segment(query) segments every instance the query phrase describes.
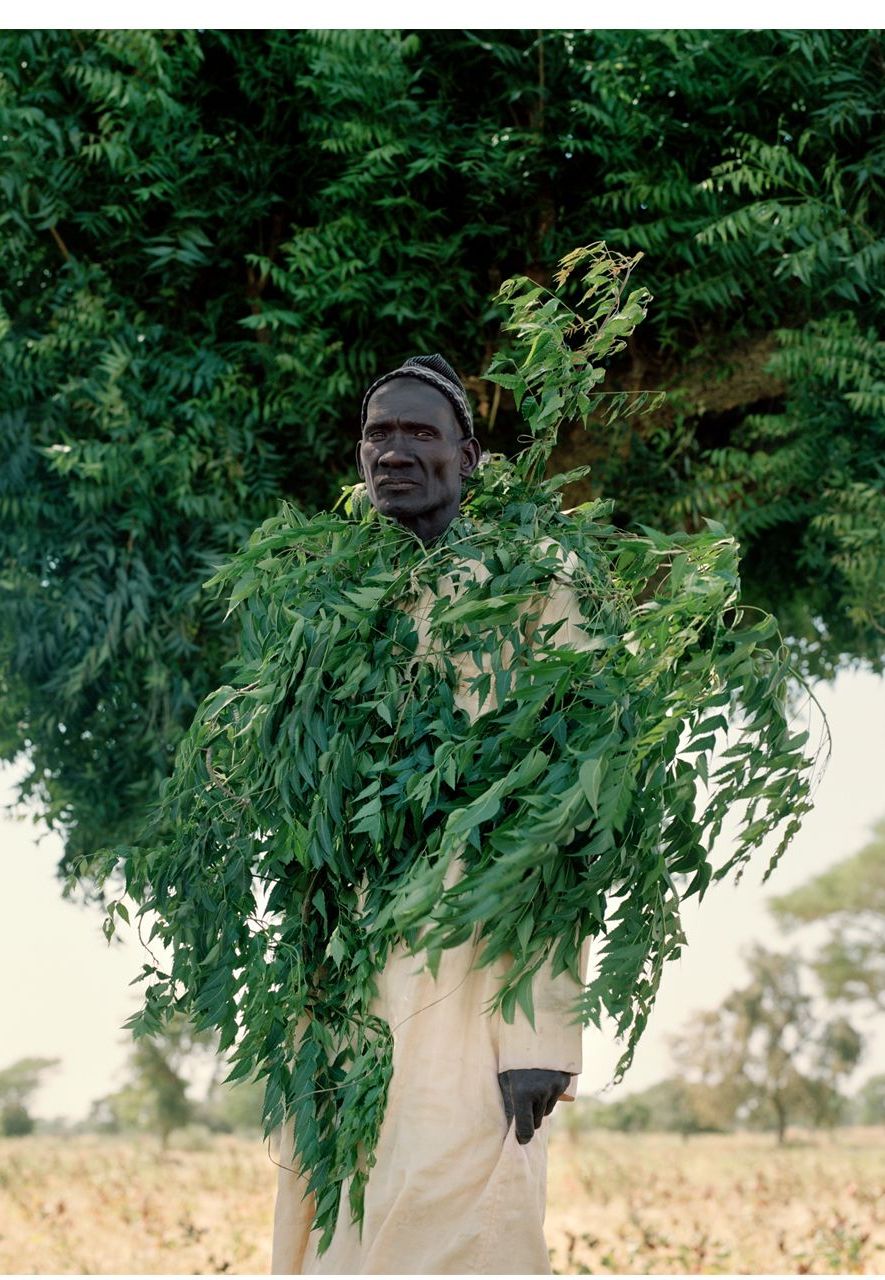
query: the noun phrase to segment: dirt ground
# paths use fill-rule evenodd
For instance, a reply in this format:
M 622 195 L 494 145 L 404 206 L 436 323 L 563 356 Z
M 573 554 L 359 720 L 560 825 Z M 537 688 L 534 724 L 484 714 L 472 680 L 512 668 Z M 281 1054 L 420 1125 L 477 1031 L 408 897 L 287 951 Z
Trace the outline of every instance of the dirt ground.
M 885 1271 L 885 1129 L 843 1129 L 833 1135 L 809 1135 L 778 1150 L 770 1135 L 696 1136 L 594 1134 L 577 1136 L 555 1131 L 551 1144 L 547 1228 L 553 1269 L 560 1274 L 653 1273 L 880 1273 Z M 213 1137 L 187 1133 L 164 1155 L 150 1142 L 94 1137 L 0 1139 L 0 1272 L 40 1274 L 262 1273 L 267 1271 L 275 1178 L 274 1165 L 258 1140 Z

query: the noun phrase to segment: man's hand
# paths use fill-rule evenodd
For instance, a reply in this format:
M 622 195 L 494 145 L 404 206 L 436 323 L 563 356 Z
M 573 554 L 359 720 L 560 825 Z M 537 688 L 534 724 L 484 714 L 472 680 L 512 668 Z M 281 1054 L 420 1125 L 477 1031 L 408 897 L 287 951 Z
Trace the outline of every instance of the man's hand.
M 507 1124 L 514 1120 L 517 1141 L 522 1145 L 529 1142 L 545 1116 L 551 1113 L 557 1101 L 570 1082 L 570 1073 L 545 1069 L 517 1069 L 499 1073 L 498 1078 L 503 1097 Z

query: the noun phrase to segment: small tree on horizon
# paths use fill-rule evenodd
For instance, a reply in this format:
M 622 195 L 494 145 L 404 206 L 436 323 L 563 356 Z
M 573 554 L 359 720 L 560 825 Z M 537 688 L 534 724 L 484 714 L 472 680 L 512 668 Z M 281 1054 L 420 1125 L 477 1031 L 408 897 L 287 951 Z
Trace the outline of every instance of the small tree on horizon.
M 852 1100 L 852 1119 L 861 1124 L 880 1125 L 885 1124 L 885 1073 L 880 1073 L 871 1077 L 862 1084 Z
M 29 1104 L 33 1095 L 41 1085 L 43 1074 L 60 1064 L 59 1058 L 28 1057 L 17 1060 L 9 1066 L 0 1070 L 0 1134 L 10 1137 L 25 1136 L 34 1130 L 34 1120 L 29 1111 Z
M 202 1118 L 201 1103 L 189 1096 L 189 1085 L 185 1072 L 186 1064 L 198 1057 L 217 1053 L 217 1038 L 210 1033 L 196 1032 L 184 1017 L 176 1017 L 164 1029 L 162 1035 L 138 1037 L 129 1056 L 130 1078 L 121 1088 L 94 1101 L 85 1128 L 106 1132 L 137 1131 L 153 1133 L 159 1137 L 161 1148 L 165 1149 L 174 1131 Z M 213 1068 L 207 1092 L 212 1097 L 225 1062 L 220 1056 Z
M 748 956 L 750 983 L 731 992 L 717 1009 L 697 1013 L 682 1032 L 671 1037 L 672 1055 L 687 1079 L 707 1085 L 717 1098 L 721 1112 L 752 1126 L 774 1127 L 779 1145 L 784 1142 L 789 1122 L 800 1115 L 815 1124 L 833 1121 L 839 1080 L 853 1069 L 862 1054 L 863 1039 L 845 1018 L 836 1018 L 820 1026 L 814 1011 L 812 997 L 803 987 L 801 962 L 797 957 L 774 952 L 757 945 Z
M 790 892 L 772 900 L 770 907 L 778 922 L 790 929 L 824 921 L 831 926 L 830 936 L 811 963 L 828 999 L 885 1013 L 885 821 L 884 817 L 875 824 L 872 838 L 857 852 Z

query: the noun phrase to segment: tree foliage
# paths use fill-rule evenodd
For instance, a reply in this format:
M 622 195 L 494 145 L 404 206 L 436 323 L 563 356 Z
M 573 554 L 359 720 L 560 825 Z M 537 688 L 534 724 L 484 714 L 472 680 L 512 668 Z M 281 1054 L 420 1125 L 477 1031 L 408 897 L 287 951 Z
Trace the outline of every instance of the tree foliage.
M 858 1090 L 853 1100 L 853 1117 L 859 1124 L 881 1125 L 885 1124 L 885 1074 L 880 1073 L 869 1078 Z
M 117 1092 L 99 1100 L 94 1106 L 93 1114 L 99 1125 L 106 1116 L 106 1127 L 113 1129 L 137 1129 L 156 1134 L 165 1149 L 172 1132 L 189 1124 L 193 1114 L 192 1100 L 188 1096 L 188 1083 L 172 1064 L 161 1037 L 144 1037 L 137 1042 L 131 1054 L 132 1081 Z
M 494 294 L 503 279 L 523 272 L 548 285 L 553 264 L 570 246 L 603 236 L 617 250 L 645 252 L 641 282 L 656 296 L 649 322 L 610 363 L 610 386 L 672 390 L 666 406 L 586 436 L 563 434 L 557 466 L 594 464 L 576 497 L 611 495 L 616 522 L 702 530 L 704 516 L 720 520 L 743 541 L 746 596 L 779 611 L 798 659 L 814 671 L 881 655 L 882 419 L 882 52 L 879 32 L 857 31 L 28 31 L 0 32 L 0 210 L 5 268 L 0 287 L 0 575 L 0 755 L 31 760 L 25 792 L 64 839 L 68 867 L 106 843 L 128 839 L 170 768 L 177 742 L 234 644 L 201 584 L 285 498 L 316 511 L 347 478 L 359 399 L 369 380 L 417 349 L 445 351 L 475 396 L 480 436 L 507 452 L 520 426 L 511 393 L 483 376 L 501 338 Z
M 766 834 L 779 832 L 770 871 L 809 808 L 808 732 L 792 725 L 785 704 L 790 665 L 772 618 L 740 608 L 736 544 L 714 521 L 702 534 L 623 533 L 609 523 L 606 503 L 562 510 L 564 476 L 544 477 L 562 419 L 627 416 L 645 397 L 601 389 L 602 363 L 619 350 L 643 316 L 648 296 L 629 285 L 632 262 L 595 244 L 571 253 L 559 266 L 556 294 L 523 277 L 502 285 L 510 344 L 488 375 L 514 393 L 532 440 L 515 462 L 490 457 L 474 477 L 458 518 L 432 546 L 376 512 L 357 488 L 344 511 L 305 517 L 290 506 L 263 524 L 215 578 L 240 620 L 241 649 L 227 683 L 204 699 L 177 752 L 176 765 L 141 845 L 107 852 L 103 874 L 117 871 L 172 957 L 168 965 L 144 964 L 145 1006 L 131 1025 L 148 1035 L 177 1011 L 221 1033 L 221 1049 L 233 1048 L 232 1079 L 264 1077 L 266 1130 L 293 1115 L 298 1160 L 317 1196 L 316 1220 L 328 1245 L 344 1184 L 357 1220 L 382 1118 L 391 1063 L 391 1030 L 372 1010 L 375 981 L 394 945 L 405 943 L 434 968 L 443 949 L 464 943 L 479 929 L 483 963 L 504 965 L 496 1006 L 509 1022 L 519 1006 L 532 1021 L 532 980 L 542 962 L 576 974 L 582 939 L 599 935 L 595 972 L 574 1015 L 597 1025 L 607 1014 L 627 1041 L 618 1071 L 626 1070 L 655 998 L 664 964 L 681 949 L 680 901 L 743 867 Z M 564 618 L 542 616 L 554 583 L 570 583 L 583 619 L 585 644 L 562 649 L 555 638 Z M 711 850 L 726 817 L 739 823 L 733 852 L 716 867 Z M 465 660 L 481 713 L 471 718 L 457 700 Z M 428 651 L 419 650 L 415 611 L 429 592 Z M 457 858 L 464 870 L 453 884 L 446 878 Z
M 573 1138 L 580 1134 L 600 1129 L 621 1132 L 675 1132 L 687 1137 L 694 1133 L 720 1131 L 731 1126 L 733 1115 L 722 1111 L 717 1091 L 713 1087 L 674 1076 L 609 1102 L 599 1099 L 578 1098 L 573 1105 L 557 1111 L 557 1121 Z
M 138 1039 L 129 1056 L 129 1078 L 119 1090 L 94 1100 L 85 1128 L 107 1132 L 140 1131 L 158 1136 L 162 1147 L 166 1147 L 173 1132 L 203 1118 L 201 1103 L 191 1096 L 186 1067 L 206 1055 L 215 1056 L 217 1037 L 196 1031 L 185 1017 L 173 1017 L 164 1024 L 160 1034 Z M 217 1083 L 217 1069 L 208 1088 L 210 1095 Z
M 258 1134 L 262 1128 L 264 1087 L 262 1081 L 245 1081 L 229 1084 L 220 1080 L 212 1084 L 205 1099 L 197 1107 L 195 1119 L 213 1132 L 225 1133 L 240 1132 Z
M 773 899 L 770 905 L 776 917 L 790 928 L 815 922 L 827 922 L 831 927 L 830 937 L 816 954 L 813 966 L 829 999 L 865 1003 L 880 1011 L 885 1009 L 885 818 L 875 825 L 873 839 L 858 852 L 791 892 Z
M 30 1057 L 19 1060 L 0 1070 L 0 1133 L 6 1136 L 24 1136 L 33 1130 L 34 1122 L 28 1108 L 32 1096 L 41 1085 L 44 1074 L 58 1065 L 59 1059 Z

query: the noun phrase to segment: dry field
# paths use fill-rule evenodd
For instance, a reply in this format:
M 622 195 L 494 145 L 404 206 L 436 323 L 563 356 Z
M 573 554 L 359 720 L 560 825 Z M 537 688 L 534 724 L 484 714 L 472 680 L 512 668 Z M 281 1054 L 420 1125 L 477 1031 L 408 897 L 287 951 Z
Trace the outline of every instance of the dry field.
M 673 1135 L 591 1134 L 574 1142 L 560 1134 L 550 1161 L 547 1230 L 554 1270 L 562 1274 L 775 1273 L 800 1274 L 848 1273 L 877 1274 L 885 1271 L 885 1128 L 840 1129 L 832 1136 L 811 1133 L 779 1150 L 770 1134 L 696 1135 L 685 1141 Z
M 815 1134 L 778 1151 L 768 1135 L 678 1137 L 597 1133 L 574 1140 L 556 1131 L 551 1148 L 547 1231 L 554 1270 L 562 1274 L 651 1273 L 879 1273 L 885 1270 L 885 1129 L 841 1130 L 832 1138 Z M 154 1146 L 114 1138 L 35 1138 L 0 1140 L 0 1273 L 266 1273 L 275 1178 L 274 1167 L 258 1142 L 223 1137 L 160 1154 Z

